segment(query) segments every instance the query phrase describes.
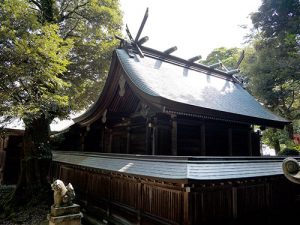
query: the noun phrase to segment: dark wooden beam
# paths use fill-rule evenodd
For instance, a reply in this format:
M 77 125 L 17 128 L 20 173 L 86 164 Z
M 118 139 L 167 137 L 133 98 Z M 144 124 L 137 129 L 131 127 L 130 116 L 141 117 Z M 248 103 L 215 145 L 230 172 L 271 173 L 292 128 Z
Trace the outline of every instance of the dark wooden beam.
M 201 131 L 200 136 L 201 134 L 200 140 L 201 138 L 200 143 L 200 154 L 201 156 L 205 156 L 206 154 L 206 136 L 205 138 L 206 134 L 204 133 L 206 133 L 205 129 L 205 125 L 204 123 L 200 125 L 201 127 Z
M 249 129 L 248 134 L 248 148 L 249 156 L 252 156 L 253 155 L 252 146 L 252 131 L 253 130 Z
M 176 115 L 171 115 L 172 126 L 171 131 L 171 141 L 172 151 L 172 155 L 176 156 L 177 154 L 178 156 L 177 147 L 177 140 L 178 142 L 177 133 L 177 120 Z
M 158 154 L 157 153 L 158 141 L 158 129 L 156 125 L 152 128 L 152 150 L 151 154 L 154 155 Z
M 146 135 L 145 133 L 146 139 L 146 152 L 149 156 L 150 155 L 152 151 L 151 146 L 151 126 L 152 126 L 151 122 L 147 121 L 146 124 Z
M 233 155 L 233 150 L 232 135 L 232 128 L 228 128 L 228 155 L 231 156 Z
M 105 150 L 105 129 L 104 125 L 101 129 L 101 137 L 100 135 L 101 139 L 100 148 L 100 152 L 104 152 Z
M 164 54 L 169 55 L 177 50 L 177 46 L 172 46 L 174 47 L 171 47 L 163 52 Z
M 152 123 L 152 149 L 151 153 L 152 155 L 156 155 L 158 152 L 158 126 L 157 128 L 158 121 L 157 117 L 155 117 L 153 122 Z
M 186 225 L 190 225 L 192 221 L 191 220 L 191 196 L 190 187 L 185 187 L 185 189 L 183 193 L 183 224 Z
M 127 134 L 126 149 L 126 153 L 129 154 L 130 154 L 130 148 L 131 134 L 131 128 L 129 127 L 127 127 Z
M 135 39 L 135 42 L 138 42 L 141 34 L 143 30 L 145 24 L 147 20 L 149 12 L 149 9 L 147 8 L 145 13 L 141 24 Z
M 108 129 L 109 138 L 108 149 L 108 153 L 112 153 L 112 137 L 113 139 L 112 130 L 110 129 Z
M 232 187 L 232 216 L 235 220 L 236 219 L 238 214 L 237 213 L 238 209 L 237 200 L 237 187 Z
M 84 147 L 85 137 L 85 132 L 87 131 L 81 131 L 80 136 L 80 146 L 81 144 L 80 149 L 82 151 L 84 151 Z

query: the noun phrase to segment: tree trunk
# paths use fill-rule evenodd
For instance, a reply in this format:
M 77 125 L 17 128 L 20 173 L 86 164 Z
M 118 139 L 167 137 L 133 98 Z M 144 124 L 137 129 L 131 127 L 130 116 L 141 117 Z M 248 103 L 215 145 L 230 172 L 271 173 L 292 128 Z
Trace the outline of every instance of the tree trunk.
M 49 145 L 50 125 L 50 120 L 45 117 L 45 115 L 42 115 L 38 118 L 30 119 L 24 119 L 25 125 L 25 131 L 23 145 L 23 153 L 21 161 L 21 173 L 13 196 L 12 197 L 12 203 L 15 204 L 16 203 L 21 205 L 33 200 L 39 201 L 39 198 L 46 198 L 50 190 L 50 185 L 48 177 L 50 165 L 52 159 L 52 155 L 51 150 Z
M 288 124 L 285 128 L 288 133 L 289 138 L 292 140 L 293 140 L 294 132 L 293 123 L 289 123 L 291 124 Z
M 275 140 L 274 141 L 274 147 L 276 155 L 278 155 L 278 154 L 280 151 L 280 144 L 278 139 L 277 139 Z

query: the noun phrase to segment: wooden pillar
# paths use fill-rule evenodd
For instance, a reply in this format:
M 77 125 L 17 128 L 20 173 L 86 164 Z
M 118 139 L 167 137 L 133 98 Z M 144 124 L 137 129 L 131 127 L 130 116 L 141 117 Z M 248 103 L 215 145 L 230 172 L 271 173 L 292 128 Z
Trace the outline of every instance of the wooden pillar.
M 1 142 L 0 150 L 3 151 L 4 149 L 4 137 L 0 137 L 0 144 Z
M 151 154 L 152 152 L 151 146 L 151 142 L 152 126 L 152 122 L 151 124 L 150 120 L 148 121 L 147 119 L 146 126 L 146 132 L 145 136 L 146 140 L 145 146 L 147 155 L 148 154 Z
M 228 155 L 231 156 L 233 155 L 233 149 L 232 134 L 232 128 L 228 128 Z
M 152 155 L 154 155 L 158 154 L 158 131 L 157 122 L 157 118 L 155 118 L 154 121 L 152 131 Z
M 192 221 L 191 220 L 191 192 L 190 187 L 185 187 L 185 189 L 183 193 L 183 224 L 186 225 L 190 225 Z
M 0 151 L 3 151 L 4 149 L 4 137 L 0 137 Z
M 137 225 L 140 225 L 142 221 L 142 216 L 143 200 L 143 185 L 140 180 L 139 182 L 136 178 L 135 182 L 138 182 L 138 186 L 137 201 L 137 221 L 138 219 Z
M 205 123 L 201 124 L 201 131 L 200 136 L 201 134 L 200 140 L 201 142 L 200 146 L 201 144 L 200 149 L 200 154 L 201 156 L 205 156 L 206 154 L 206 139 L 205 135 L 206 137 L 205 132 L 206 134 L 205 128 L 205 124 L 203 124 Z
M 156 125 L 155 125 L 152 130 L 152 150 L 151 154 L 154 155 L 155 155 L 159 152 L 157 152 L 158 142 L 158 129 Z
M 108 129 L 109 135 L 108 151 L 108 153 L 112 153 L 112 138 L 113 140 L 112 130 L 110 129 Z
M 176 156 L 177 154 L 178 156 L 177 147 L 177 122 L 176 115 L 172 115 L 171 118 L 172 123 L 171 134 L 171 141 L 172 155 Z
M 104 145 L 105 147 L 105 129 L 104 125 L 101 129 L 101 139 L 100 148 L 100 152 L 104 152 L 105 151 L 104 147 L 105 149 Z
M 85 137 L 85 132 L 86 131 L 80 133 L 80 151 L 84 151 L 84 147 Z
M 126 154 L 129 154 L 130 152 L 130 148 L 131 134 L 131 129 L 129 126 L 127 129 L 127 135 L 126 150 Z
M 252 131 L 253 130 L 249 129 L 248 134 L 248 148 L 249 156 L 252 156 L 253 155 L 252 146 Z
M 237 217 L 237 188 L 234 186 L 232 186 L 232 216 L 235 220 Z

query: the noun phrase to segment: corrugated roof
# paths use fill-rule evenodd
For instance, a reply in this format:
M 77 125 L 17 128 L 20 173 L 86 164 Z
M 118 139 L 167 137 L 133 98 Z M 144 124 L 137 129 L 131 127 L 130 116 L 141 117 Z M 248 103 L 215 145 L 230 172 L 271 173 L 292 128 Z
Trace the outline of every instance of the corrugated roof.
M 116 49 L 117 56 L 129 80 L 142 92 L 154 98 L 173 101 L 167 107 L 167 109 L 176 111 L 175 103 L 179 103 L 194 107 L 198 107 L 201 114 L 201 109 L 205 109 L 221 112 L 260 119 L 273 122 L 287 123 L 290 122 L 274 114 L 265 108 L 258 102 L 242 87 L 237 83 L 217 71 L 215 73 L 210 70 L 198 70 L 168 61 L 158 57 L 149 57 L 146 53 L 144 58 L 135 55 L 132 59 L 124 49 Z
M 64 152 L 53 152 L 53 161 L 76 165 L 102 170 L 149 177 L 164 179 L 173 179 L 177 180 L 186 179 L 190 179 L 203 181 L 208 180 L 223 180 L 262 177 L 268 176 L 283 175 L 282 166 L 283 158 L 261 158 L 255 157 L 243 158 L 239 157 L 233 158 L 223 158 L 195 157 L 191 158 L 183 157 L 142 156 L 98 154 L 94 153 Z

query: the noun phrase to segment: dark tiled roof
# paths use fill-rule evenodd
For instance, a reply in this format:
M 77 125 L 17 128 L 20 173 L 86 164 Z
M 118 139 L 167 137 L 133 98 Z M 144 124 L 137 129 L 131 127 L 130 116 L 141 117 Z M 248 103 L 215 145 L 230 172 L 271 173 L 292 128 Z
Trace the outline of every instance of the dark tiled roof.
M 179 103 L 189 106 L 196 107 L 201 115 L 201 110 L 208 110 L 235 115 L 238 115 L 250 118 L 257 118 L 262 120 L 280 123 L 288 123 L 288 121 L 274 114 L 266 109 L 259 103 L 242 87 L 223 72 L 189 67 L 184 66 L 174 62 L 169 61 L 159 57 L 155 57 L 145 54 L 144 59 L 136 55 L 132 59 L 124 49 L 117 49 L 116 54 L 124 70 L 132 84 L 136 86 L 140 91 L 155 99 L 162 105 L 163 100 L 168 100 L 170 104 L 166 105 L 166 109 L 172 111 L 177 111 L 176 104 Z M 249 123 L 254 123 L 250 119 Z
M 107 154 L 85 153 L 71 152 L 53 152 L 53 161 L 76 165 L 102 170 L 142 176 L 155 178 L 180 180 L 183 179 L 190 179 L 203 181 L 208 180 L 220 180 L 237 179 L 261 177 L 270 176 L 281 175 L 283 174 L 282 165 L 283 158 L 272 158 L 268 157 L 264 158 L 256 157 L 233 157 L 221 158 L 216 157 L 212 158 L 206 157 L 180 157 L 146 156 L 135 156 L 129 155 Z

